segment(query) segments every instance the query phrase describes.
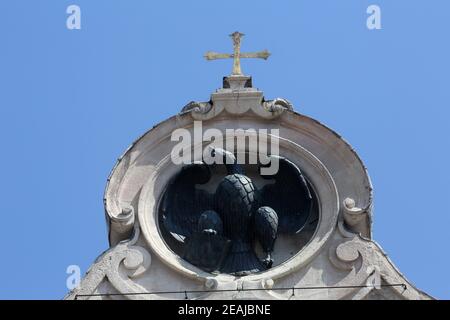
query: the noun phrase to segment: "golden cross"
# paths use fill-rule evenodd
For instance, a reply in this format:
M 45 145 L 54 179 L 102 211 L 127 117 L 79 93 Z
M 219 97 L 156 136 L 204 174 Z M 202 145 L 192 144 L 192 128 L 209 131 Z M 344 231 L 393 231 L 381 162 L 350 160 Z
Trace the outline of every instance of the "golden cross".
M 260 52 L 242 53 L 240 51 L 240 46 L 241 38 L 244 34 L 236 31 L 229 36 L 233 39 L 234 53 L 232 54 L 219 53 L 208 51 L 204 56 L 207 60 L 211 60 L 232 58 L 234 59 L 232 75 L 243 75 L 240 64 L 240 58 L 260 58 L 266 60 L 271 54 L 266 50 Z

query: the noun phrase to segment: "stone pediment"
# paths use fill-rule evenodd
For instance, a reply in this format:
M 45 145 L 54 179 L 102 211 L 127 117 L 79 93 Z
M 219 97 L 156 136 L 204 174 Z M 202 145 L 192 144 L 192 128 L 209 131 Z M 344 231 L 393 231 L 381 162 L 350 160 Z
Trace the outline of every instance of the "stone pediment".
M 191 299 L 430 299 L 428 295 L 415 288 L 395 267 L 383 251 L 372 239 L 372 187 L 366 168 L 352 147 L 336 133 L 319 122 L 294 111 L 292 105 L 285 99 L 265 100 L 261 91 L 253 88 L 250 77 L 240 75 L 225 78 L 223 87 L 212 94 L 209 102 L 190 102 L 180 113 L 155 126 L 130 146 L 115 166 L 108 180 L 104 201 L 111 248 L 97 258 L 78 287 L 68 294 L 65 299 L 183 299 L 187 296 Z M 314 194 L 315 202 L 314 211 L 299 234 L 277 237 L 273 251 L 273 267 L 244 275 L 207 271 L 185 260 L 179 245 L 164 228 L 161 218 L 161 208 L 164 195 L 171 181 L 182 169 L 183 165 L 174 164 L 170 155 L 177 142 L 172 140 L 172 132 L 183 128 L 195 138 L 200 121 L 202 131 L 215 130 L 224 133 L 232 128 L 233 134 L 223 138 L 229 140 L 264 131 L 268 139 L 276 137 L 279 142 L 279 154 L 300 168 Z M 202 160 L 204 150 L 210 142 L 202 139 L 192 139 L 192 162 Z M 240 149 L 239 145 L 232 152 L 250 155 L 258 152 L 254 146 L 248 145 Z M 256 188 L 264 185 L 250 167 L 248 175 L 255 181 Z M 212 193 L 217 187 L 217 180 L 201 187 Z

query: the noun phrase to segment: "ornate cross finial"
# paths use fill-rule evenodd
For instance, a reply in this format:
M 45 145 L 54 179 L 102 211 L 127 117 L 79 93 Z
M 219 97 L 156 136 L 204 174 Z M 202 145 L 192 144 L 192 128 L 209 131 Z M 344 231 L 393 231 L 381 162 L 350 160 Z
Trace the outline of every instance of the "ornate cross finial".
M 266 50 L 258 52 L 244 53 L 240 53 L 240 45 L 241 39 L 244 34 L 236 31 L 230 35 L 233 41 L 234 50 L 234 54 L 229 54 L 219 53 L 208 51 L 204 56 L 207 60 L 211 60 L 232 58 L 234 59 L 232 75 L 243 75 L 240 64 L 240 58 L 260 58 L 266 60 L 271 54 Z

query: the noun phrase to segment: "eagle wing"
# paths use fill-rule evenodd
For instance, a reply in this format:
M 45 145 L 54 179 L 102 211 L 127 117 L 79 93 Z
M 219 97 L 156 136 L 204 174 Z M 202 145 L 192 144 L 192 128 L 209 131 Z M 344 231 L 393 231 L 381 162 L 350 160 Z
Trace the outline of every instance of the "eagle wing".
M 163 225 L 167 231 L 171 233 L 176 240 L 184 243 L 185 238 L 191 236 L 191 234 L 197 230 L 198 222 L 200 216 L 204 211 L 213 209 L 213 196 L 207 192 L 196 188 L 196 184 L 203 184 L 208 182 L 212 176 L 209 168 L 204 162 L 194 162 L 194 163 L 183 166 L 178 174 L 170 181 L 163 198 L 162 205 L 162 215 L 161 217 Z
M 292 234 L 299 233 L 305 225 L 311 212 L 313 200 L 309 185 L 298 166 L 285 158 L 271 155 L 271 161 L 278 159 L 279 163 L 279 170 L 273 175 L 261 175 L 265 179 L 274 179 L 275 182 L 264 186 L 261 191 L 261 205 L 270 207 L 275 210 L 278 216 L 278 232 L 283 233 Z

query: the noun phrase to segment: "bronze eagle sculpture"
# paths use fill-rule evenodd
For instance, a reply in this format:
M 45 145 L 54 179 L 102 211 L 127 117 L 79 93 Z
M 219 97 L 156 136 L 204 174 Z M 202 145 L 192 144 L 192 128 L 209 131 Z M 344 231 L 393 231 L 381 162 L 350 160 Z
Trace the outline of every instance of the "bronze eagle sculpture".
M 260 175 L 265 179 L 273 179 L 275 183 L 267 184 L 258 191 L 252 180 L 245 173 L 243 167 L 238 163 L 233 153 L 216 147 L 211 151 L 213 157 L 224 156 L 223 164 L 207 165 L 204 160 L 183 166 L 181 170 L 169 183 L 162 200 L 162 225 L 183 247 L 183 257 L 192 264 L 208 272 L 219 272 L 237 275 L 244 275 L 270 269 L 273 263 L 272 254 L 278 233 L 297 234 L 303 229 L 311 212 L 313 200 L 309 185 L 297 165 L 285 158 L 277 156 L 269 156 L 279 161 L 279 170 L 273 175 Z M 225 165 L 227 173 L 220 181 L 213 195 L 195 186 L 205 184 L 212 178 L 211 167 L 215 165 Z M 259 260 L 255 250 L 255 241 L 258 241 L 266 256 Z

